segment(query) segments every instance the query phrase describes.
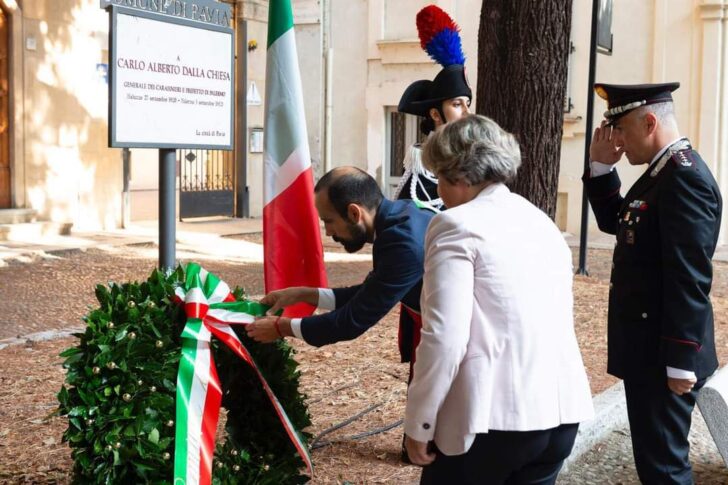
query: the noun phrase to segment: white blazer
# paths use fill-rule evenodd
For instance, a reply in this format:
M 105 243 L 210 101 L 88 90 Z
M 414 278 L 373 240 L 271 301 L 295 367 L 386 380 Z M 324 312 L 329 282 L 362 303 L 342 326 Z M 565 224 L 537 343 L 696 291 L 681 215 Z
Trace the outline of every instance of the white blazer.
M 544 213 L 521 196 L 511 193 L 504 184 L 487 186 L 473 201 L 447 210 L 433 218 L 427 230 L 424 283 L 421 298 L 423 325 L 421 341 L 417 349 L 413 380 L 409 386 L 405 422 L 405 434 L 418 441 L 434 441 L 445 455 L 464 454 L 471 446 L 476 433 L 486 433 L 490 430 L 515 431 L 546 430 L 563 424 L 580 422 L 593 417 L 591 393 L 573 327 L 572 262 L 571 253 L 560 231 Z

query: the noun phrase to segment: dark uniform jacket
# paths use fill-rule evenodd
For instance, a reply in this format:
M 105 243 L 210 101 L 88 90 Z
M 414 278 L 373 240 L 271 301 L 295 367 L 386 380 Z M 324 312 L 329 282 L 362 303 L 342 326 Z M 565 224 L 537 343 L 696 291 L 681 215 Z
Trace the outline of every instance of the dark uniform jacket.
M 425 177 L 420 177 L 419 180 L 420 183 L 416 183 L 416 195 L 419 200 L 425 201 L 429 199 L 432 200 L 439 198 L 437 191 L 437 184 L 433 182 Z M 410 173 L 407 177 L 402 189 L 398 196 L 398 200 L 407 200 L 411 199 L 411 185 L 414 174 Z
M 651 374 L 667 366 L 695 372 L 698 379 L 709 377 L 718 366 L 714 341 L 713 312 L 709 296 L 712 280 L 712 259 L 718 238 L 722 207 L 721 196 L 716 182 L 702 158 L 690 146 L 685 138 L 670 147 L 635 183 L 624 198 L 620 194 L 620 181 L 615 169 L 609 174 L 593 178 L 584 177 L 585 188 L 601 230 L 617 236 L 613 259 L 609 299 L 608 334 L 608 373 L 621 378 Z
M 358 337 L 384 317 L 398 303 L 402 303 L 416 312 L 420 312 L 420 297 L 424 267 L 424 243 L 427 227 L 434 214 L 431 210 L 420 209 L 411 201 L 391 201 L 384 199 L 379 207 L 374 221 L 375 237 L 372 250 L 373 269 L 362 284 L 350 287 L 334 289 L 336 309 L 325 314 L 302 318 L 301 331 L 305 341 L 311 345 L 320 346 Z M 408 362 L 411 357 L 413 320 L 407 312 L 402 311 L 400 318 L 402 340 L 400 344 L 403 360 Z

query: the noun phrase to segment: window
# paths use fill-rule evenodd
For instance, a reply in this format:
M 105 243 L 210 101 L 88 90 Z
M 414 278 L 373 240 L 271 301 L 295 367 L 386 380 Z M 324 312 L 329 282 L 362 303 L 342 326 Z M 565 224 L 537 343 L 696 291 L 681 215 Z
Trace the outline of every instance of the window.
M 404 171 L 403 163 L 406 153 L 410 146 L 416 143 L 422 143 L 426 137 L 418 128 L 423 118 L 408 114 L 398 112 L 395 107 L 386 107 L 385 111 L 386 121 L 386 142 L 384 176 L 384 192 L 387 197 L 392 197 Z

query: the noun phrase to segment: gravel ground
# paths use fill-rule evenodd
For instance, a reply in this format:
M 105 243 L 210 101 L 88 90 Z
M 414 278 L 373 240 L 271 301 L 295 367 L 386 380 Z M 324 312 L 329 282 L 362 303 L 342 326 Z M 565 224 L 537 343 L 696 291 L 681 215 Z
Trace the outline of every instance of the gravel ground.
M 82 324 L 80 319 L 87 311 L 89 305 L 95 304 L 94 289 L 96 284 L 145 280 L 156 265 L 157 247 L 142 245 L 110 248 L 106 250 L 93 249 L 58 253 L 30 264 L 10 261 L 7 267 L 0 268 L 0 339 L 22 336 L 41 331 L 65 328 Z M 261 295 L 264 291 L 263 269 L 261 264 L 238 263 L 207 259 L 187 258 L 183 261 L 195 260 L 200 262 L 206 269 L 219 275 L 230 284 L 243 287 L 249 295 Z M 350 285 L 360 282 L 363 275 L 371 269 L 371 264 L 366 262 L 329 263 L 328 270 L 330 281 L 336 285 Z
M 93 290 L 96 283 L 145 279 L 156 262 L 156 248 L 149 246 L 128 246 L 103 250 L 71 251 L 29 263 L 12 262 L 0 272 L 0 339 L 81 325 L 80 317 L 95 303 Z M 48 416 L 55 406 L 55 395 L 64 377 L 56 354 L 73 343 L 71 338 L 49 342 L 12 346 L 0 352 L 0 483 L 68 483 L 70 463 L 67 447 L 59 442 L 65 420 Z M 331 436 L 337 439 L 397 421 L 403 413 L 407 367 L 398 363 L 395 344 L 397 313 L 395 309 L 376 327 L 356 341 L 317 349 L 296 342 L 303 373 L 302 385 L 308 396 L 315 434 L 374 404 L 382 403 L 377 410 Z M 401 427 L 361 441 L 336 444 L 313 452 L 317 473 L 315 483 L 413 483 L 420 473 L 417 468 L 403 465 L 398 461 Z M 606 307 L 611 251 L 596 250 L 589 253 L 589 277 L 575 277 L 575 326 L 593 393 L 601 392 L 617 380 L 605 374 L 606 338 Z M 635 479 L 627 430 L 619 430 L 572 466 L 562 476 L 560 483 L 633 483 Z M 700 419 L 696 419 L 693 435 L 693 455 L 698 483 L 728 483 L 728 475 Z M 200 259 L 205 268 L 216 273 L 229 283 L 244 286 L 251 296 L 263 293 L 262 265 L 217 260 L 199 255 L 179 255 L 186 259 Z M 716 263 L 714 291 L 716 334 L 721 363 L 728 360 L 728 264 Z M 359 282 L 371 267 L 366 261 L 327 264 L 331 285 L 347 285 Z M 327 251 L 337 249 L 328 240 Z M 256 242 L 256 236 L 248 236 L 249 241 Z
M 0 269 L 0 340 L 44 331 L 76 327 L 82 324 L 80 319 L 95 302 L 94 286 L 112 281 L 121 282 L 145 279 L 156 263 L 156 247 L 140 245 L 82 251 L 72 251 L 53 255 L 51 259 L 41 259 L 33 263 L 10 262 L 8 266 Z M 608 288 L 607 282 L 597 277 L 576 277 L 575 289 L 576 311 L 576 330 L 589 376 L 593 393 L 601 392 L 617 381 L 605 373 L 606 337 L 606 307 Z M 217 274 L 230 284 L 243 286 L 249 295 L 261 295 L 264 289 L 262 264 L 241 263 L 205 258 L 203 254 L 185 255 L 186 260 L 198 260 L 207 269 Z M 327 263 L 328 280 L 333 287 L 360 283 L 371 268 L 368 262 Z M 608 266 L 602 261 L 608 254 L 603 251 L 593 255 L 594 267 Z M 324 237 L 328 248 L 335 249 L 337 245 Z M 244 237 L 257 243 L 256 235 Z M 49 320 L 49 307 L 53 316 Z

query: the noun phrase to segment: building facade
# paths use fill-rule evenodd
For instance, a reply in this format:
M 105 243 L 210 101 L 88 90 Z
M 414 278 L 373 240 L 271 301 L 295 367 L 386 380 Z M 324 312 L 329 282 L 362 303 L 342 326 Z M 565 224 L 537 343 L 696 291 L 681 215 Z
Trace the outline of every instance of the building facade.
M 597 82 L 624 83 L 641 83 L 679 81 L 681 86 L 674 96 L 681 132 L 688 136 L 709 164 L 724 193 L 728 193 L 728 73 L 726 47 L 728 43 L 728 0 L 642 0 L 638 2 L 614 0 L 612 22 L 613 50 L 611 55 L 597 55 Z M 413 80 L 433 77 L 440 70 L 422 52 L 417 41 L 414 16 L 425 5 L 435 3 L 450 13 L 461 26 L 467 68 L 472 83 L 477 77 L 477 38 L 481 2 L 474 0 L 371 0 L 356 2 L 367 6 L 368 23 L 342 26 L 339 35 L 349 38 L 367 37 L 366 65 L 363 59 L 346 55 L 334 31 L 334 42 L 337 47 L 336 60 L 345 57 L 358 68 L 336 66 L 336 89 L 346 90 L 346 78 L 353 72 L 366 77 L 366 92 L 356 105 L 345 102 L 335 103 L 334 116 L 356 127 L 366 115 L 365 143 L 365 156 L 360 155 L 360 135 L 350 134 L 347 143 L 334 147 L 334 161 L 344 163 L 356 159 L 388 189 L 395 185 L 397 159 L 392 159 L 390 150 L 394 131 L 391 116 L 404 89 Z M 588 84 L 591 2 L 574 0 L 571 37 L 573 49 L 570 61 L 560 169 L 557 223 L 563 231 L 578 234 L 580 227 L 587 97 L 591 92 Z M 624 185 L 629 186 L 645 169 L 621 163 L 620 170 Z M 603 100 L 596 98 L 594 111 L 595 124 L 599 122 L 606 107 Z M 367 114 L 357 109 L 363 100 Z M 351 8 L 334 2 L 334 8 Z M 340 131 L 346 129 L 337 121 Z
M 107 229 L 119 227 L 127 219 L 155 219 L 157 214 L 157 151 L 132 149 L 128 202 L 125 206 L 122 150 L 108 148 L 108 14 L 99 8 L 99 0 L 0 0 L 0 208 L 31 208 L 43 219 L 73 224 L 74 229 Z M 440 70 L 420 49 L 414 21 L 416 11 L 433 2 L 449 12 L 461 26 L 470 81 L 477 84 L 477 41 L 481 0 L 292 0 L 312 164 L 317 177 L 332 166 L 357 165 L 375 176 L 387 193 L 396 185 L 401 168 L 402 147 L 417 139 L 416 121 L 396 114 L 396 106 L 405 87 L 414 80 L 433 77 Z M 598 55 L 597 81 L 619 83 L 679 81 L 682 87 L 674 93 L 680 127 L 709 164 L 724 193 L 728 193 L 728 0 L 613 0 L 613 55 Z M 263 159 L 259 144 L 264 133 L 265 74 L 268 0 L 232 0 L 235 18 L 243 69 L 238 73 L 237 106 L 245 111 L 236 128 L 245 144 L 243 170 L 232 175 L 247 186 L 247 214 L 254 217 L 262 214 L 263 186 Z M 572 43 L 562 144 L 557 223 L 563 231 L 579 233 L 588 82 L 591 1 L 573 0 Z M 644 168 L 619 165 L 625 186 L 631 184 Z M 605 107 L 600 98 L 595 101 L 595 120 L 600 120 Z M 179 165 L 186 163 L 185 153 L 179 153 Z
M 108 20 L 97 1 L 57 0 L 4 0 L 0 3 L 4 28 L 1 32 L 2 51 L 6 53 L 0 76 L 7 81 L 3 86 L 3 119 L 8 121 L 3 137 L 2 165 L 7 166 L 6 176 L 0 176 L 0 208 L 33 208 L 41 218 L 59 222 L 71 222 L 78 228 L 111 228 L 119 226 L 121 219 L 121 197 L 122 175 L 119 151 L 107 149 L 107 87 L 104 69 L 108 54 L 107 40 Z

